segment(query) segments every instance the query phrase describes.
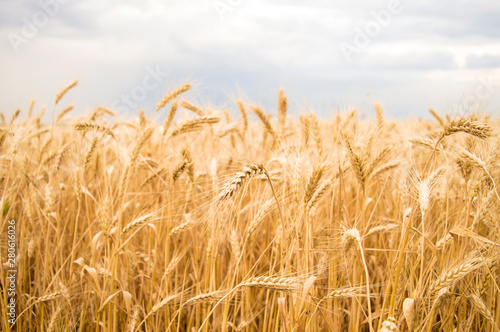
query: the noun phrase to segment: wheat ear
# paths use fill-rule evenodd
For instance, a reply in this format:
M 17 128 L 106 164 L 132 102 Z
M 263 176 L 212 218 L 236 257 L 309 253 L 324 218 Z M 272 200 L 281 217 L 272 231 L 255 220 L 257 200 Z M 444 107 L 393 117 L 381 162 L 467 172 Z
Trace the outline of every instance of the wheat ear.
M 72 105 L 71 105 L 67 107 L 60 112 L 56 120 L 56 124 L 58 124 L 63 117 L 72 110 L 73 110 L 74 106 Z
M 55 103 L 56 106 L 58 103 L 67 92 L 71 89 L 77 85 L 78 81 L 77 79 L 66 86 L 61 90 L 60 90 L 56 96 Z
M 162 108 L 170 101 L 177 97 L 179 95 L 185 92 L 190 89 L 191 89 L 192 85 L 190 83 L 186 83 L 173 90 L 164 96 L 162 100 L 158 103 L 156 107 L 155 112 L 156 113 Z

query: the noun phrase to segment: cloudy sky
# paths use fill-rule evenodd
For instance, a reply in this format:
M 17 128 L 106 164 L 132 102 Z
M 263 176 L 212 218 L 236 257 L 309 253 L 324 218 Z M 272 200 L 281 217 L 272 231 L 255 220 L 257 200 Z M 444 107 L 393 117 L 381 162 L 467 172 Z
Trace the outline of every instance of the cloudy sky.
M 200 104 L 234 108 L 233 99 L 239 98 L 266 107 L 270 112 L 275 105 L 279 88 L 283 87 L 295 114 L 314 108 L 324 116 L 355 106 L 369 116 L 374 102 L 378 100 L 393 117 L 427 117 L 427 109 L 432 106 L 439 112 L 455 112 L 460 109 L 481 107 L 486 113 L 497 114 L 500 103 L 500 6 L 499 0 L 485 1 L 445 0 L 441 1 L 367 0 L 342 1 L 218 0 L 165 1 L 123 0 L 97 1 L 55 0 L 0 0 L 0 110 L 8 116 L 19 107 L 25 114 L 31 100 L 36 98 L 35 111 L 43 106 L 52 111 L 55 93 L 74 79 L 80 80 L 78 86 L 65 97 L 59 107 L 74 103 L 76 111 L 83 112 L 97 106 L 105 106 L 126 114 L 137 114 L 141 107 L 150 113 L 158 101 L 171 88 L 188 81 L 195 84 L 187 98 Z

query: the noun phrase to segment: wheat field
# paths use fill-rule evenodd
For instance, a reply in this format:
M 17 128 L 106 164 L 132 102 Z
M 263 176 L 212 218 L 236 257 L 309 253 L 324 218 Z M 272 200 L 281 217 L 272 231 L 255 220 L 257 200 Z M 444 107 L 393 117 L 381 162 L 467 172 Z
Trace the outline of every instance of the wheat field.
M 184 98 L 192 84 L 183 84 L 160 100 L 152 116 L 139 109 L 135 117 L 125 122 L 117 120 L 112 110 L 101 107 L 72 117 L 71 89 L 77 89 L 75 80 L 56 95 L 51 122 L 43 123 L 44 110 L 32 106 L 8 120 L 2 115 L 0 131 L 2 222 L 1 234 L 1 331 L 499 331 L 500 317 L 499 269 L 500 163 L 499 121 L 479 112 L 441 114 L 431 109 L 432 120 L 392 120 L 384 117 L 383 105 L 376 104 L 364 121 L 354 109 L 336 111 L 331 118 L 319 118 L 313 113 L 287 114 L 289 96 L 279 91 L 275 110 L 266 110 L 237 99 L 231 111 L 209 109 Z M 16 221 L 16 319 L 13 325 L 7 316 L 8 294 L 7 227 L 11 219 Z

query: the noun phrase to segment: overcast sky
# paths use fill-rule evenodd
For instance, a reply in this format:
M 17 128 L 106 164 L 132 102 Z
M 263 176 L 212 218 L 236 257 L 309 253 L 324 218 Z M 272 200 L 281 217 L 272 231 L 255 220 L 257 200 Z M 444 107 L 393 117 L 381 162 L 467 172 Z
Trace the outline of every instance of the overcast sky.
M 7 115 L 19 108 L 25 113 L 31 100 L 36 99 L 35 111 L 44 105 L 51 112 L 56 91 L 76 78 L 79 85 L 62 100 L 60 108 L 72 104 L 79 113 L 97 106 L 104 106 L 117 110 L 122 114 L 137 114 L 141 107 L 150 113 L 160 98 L 171 88 L 188 81 L 194 83 L 194 89 L 186 97 L 200 104 L 234 108 L 233 100 L 237 97 L 273 110 L 279 87 L 283 87 L 294 114 L 315 108 L 325 117 L 338 109 L 356 107 L 370 115 L 375 101 L 381 102 L 387 112 L 396 117 L 425 117 L 430 106 L 441 112 L 455 112 L 460 108 L 482 108 L 485 112 L 498 114 L 500 99 L 500 1 L 396 1 L 339 1 L 219 0 L 165 1 L 124 0 L 108 1 L 44 0 L 34 1 L 0 0 L 0 111 Z

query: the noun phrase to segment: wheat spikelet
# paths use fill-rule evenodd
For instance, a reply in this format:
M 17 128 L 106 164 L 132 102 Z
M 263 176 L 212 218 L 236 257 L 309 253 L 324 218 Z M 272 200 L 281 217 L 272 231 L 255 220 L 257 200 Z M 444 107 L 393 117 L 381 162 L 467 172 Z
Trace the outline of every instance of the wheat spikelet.
M 188 164 L 186 160 L 184 160 L 174 168 L 174 170 L 172 174 L 172 178 L 174 182 L 180 177 L 186 168 Z
M 237 261 L 241 256 L 242 252 L 241 244 L 240 246 L 240 240 L 236 230 L 232 230 L 230 233 L 229 239 L 233 255 Z
M 297 278 L 276 277 L 263 276 L 259 277 L 252 277 L 242 282 L 239 286 L 246 287 L 264 288 L 286 292 L 293 292 L 302 289 L 303 284 L 299 282 Z
M 73 180 L 73 184 L 75 191 L 76 197 L 78 202 L 80 203 L 82 198 L 83 192 L 82 194 L 81 178 L 80 173 L 77 168 L 74 174 Z
M 38 128 L 39 127 L 41 119 L 44 116 L 46 108 L 44 107 L 42 107 L 39 113 L 35 119 L 34 120 L 34 121 Z
M 403 303 L 403 311 L 405 319 L 410 330 L 411 331 L 415 330 L 416 324 L 415 299 L 410 298 L 406 298 Z
M 62 295 L 61 291 L 57 291 L 37 298 L 36 301 L 37 302 L 47 302 L 55 299 L 61 296 L 63 296 Z
M 222 138 L 230 133 L 239 131 L 238 130 L 238 123 L 233 123 L 230 123 L 222 128 L 220 130 L 217 135 L 220 138 Z
M 42 165 L 46 165 L 48 163 L 57 156 L 59 152 L 57 151 L 56 151 L 52 153 L 44 159 L 41 163 Z
M 253 163 L 248 165 L 248 166 L 243 168 L 240 172 L 236 173 L 224 186 L 222 190 L 218 196 L 218 200 L 226 200 L 232 197 L 239 188 L 243 186 L 245 182 L 249 180 L 253 176 L 258 174 L 262 174 L 266 172 L 263 165 L 257 163 Z
M 224 292 L 220 291 L 216 291 L 214 292 L 206 293 L 197 295 L 189 299 L 185 302 L 184 301 L 183 306 L 186 306 L 195 304 L 201 302 L 205 302 L 217 300 L 221 298 Z
M 458 156 L 465 162 L 473 166 L 481 169 L 488 173 L 486 166 L 486 164 L 483 160 L 473 153 L 463 149 L 464 148 L 457 148 L 456 151 Z
M 283 133 L 285 128 L 286 121 L 287 105 L 287 100 L 286 95 L 285 97 L 282 87 L 279 91 L 278 104 L 278 118 L 279 120 L 281 133 Z
M 375 178 L 387 172 L 400 166 L 400 163 L 398 162 L 390 162 L 386 164 L 385 164 L 374 170 L 373 171 L 370 176 L 372 177 L 370 178 Z
M 36 242 L 34 240 L 30 239 L 27 244 L 27 255 L 29 259 L 34 258 L 35 251 L 37 247 Z M 28 207 L 27 209 L 29 209 Z
M 278 137 L 270 121 L 269 122 L 269 117 L 258 107 L 251 105 L 253 106 L 250 106 L 251 111 L 260 119 L 266 129 L 266 132 L 270 134 L 273 138 L 273 139 L 277 140 Z
M 444 169 L 442 168 L 438 168 L 432 173 L 424 180 L 418 183 L 418 201 L 420 206 L 420 210 L 423 218 L 425 217 L 427 211 L 428 211 L 431 198 L 433 192 L 433 188 L 435 187 L 438 177 L 443 173 Z
M 310 199 L 307 204 L 307 209 L 310 215 L 314 214 L 316 205 L 319 201 L 324 195 L 327 192 L 331 185 L 331 181 L 328 179 L 326 179 L 319 184 L 314 192 L 314 193 Z
M 56 106 L 58 103 L 65 94 L 71 89 L 75 86 L 77 85 L 78 81 L 77 79 L 69 84 L 61 90 L 60 90 L 56 96 L 55 103 Z
M 156 113 L 162 108 L 170 101 L 177 97 L 179 95 L 185 92 L 190 89 L 191 89 L 192 85 L 190 83 L 186 83 L 173 90 L 164 96 L 162 100 L 158 103 L 156 107 L 155 112 Z
M 453 236 L 449 233 L 448 232 L 445 236 L 436 242 L 436 250 L 440 251 L 441 250 L 447 245 L 451 244 L 453 241 Z
M 459 280 L 469 273 L 477 269 L 485 264 L 483 260 L 479 258 L 472 258 L 461 264 L 453 268 L 451 268 L 445 271 L 435 280 L 430 289 L 431 293 L 438 293 L 442 290 L 449 287 L 452 283 Z
M 19 115 L 20 113 L 20 109 L 17 109 L 13 114 L 10 122 L 11 126 Z
M 53 191 L 50 184 L 47 184 L 45 187 L 44 193 L 44 197 L 45 213 L 50 216 L 53 211 L 54 206 L 53 195 Z
M 377 131 L 379 131 L 382 129 L 384 121 L 383 112 L 383 110 L 381 104 L 377 102 L 374 106 L 376 111 L 377 127 Z
M 70 293 L 67 287 L 60 281 L 59 280 L 58 285 L 59 289 L 62 295 L 68 303 L 71 302 L 70 299 Z
M 138 140 L 137 140 L 133 150 L 132 151 L 130 160 L 129 165 L 133 166 L 136 162 L 140 152 L 143 148 L 148 140 L 149 140 L 153 133 L 154 129 L 152 126 L 144 131 Z
M 176 102 L 173 102 L 170 109 L 163 127 L 163 135 L 165 135 L 170 127 L 174 119 L 176 112 L 178 106 Z
M 129 232 L 143 225 L 150 220 L 153 216 L 153 214 L 147 214 L 147 215 L 137 218 L 128 224 L 122 229 L 121 236 L 122 236 L 126 235 Z
M 97 107 L 93 112 L 91 115 L 90 120 L 91 122 L 95 122 L 99 117 L 105 114 L 109 115 L 110 116 L 115 116 L 115 113 L 108 109 L 103 107 Z
M 456 162 L 460 169 L 462 175 L 467 184 L 468 181 L 469 182 L 472 172 L 474 168 L 472 164 L 463 159 L 458 158 L 456 161 Z
M 174 294 L 163 299 L 155 305 L 153 306 L 151 310 L 144 319 L 144 320 L 151 315 L 155 313 L 165 306 L 167 304 L 173 300 L 179 297 L 179 295 L 178 294 Z
M 269 199 L 261 207 L 256 215 L 249 224 L 248 229 L 247 227 L 246 237 L 248 238 L 257 228 L 262 222 L 267 215 L 275 208 L 275 200 L 273 199 Z
M 425 147 L 432 150 L 435 148 L 436 148 L 436 151 L 442 151 L 442 145 L 438 144 L 437 147 L 436 144 L 432 139 L 420 137 L 413 137 L 409 139 L 409 142 L 413 144 L 414 145 Z
M 141 130 L 144 130 L 145 126 L 146 126 L 147 120 L 145 116 L 144 110 L 142 108 L 139 113 L 139 126 Z
M 90 145 L 85 157 L 84 161 L 83 172 L 85 173 L 91 158 L 94 153 L 97 146 L 98 140 L 99 139 L 98 137 L 94 137 Z
M 163 284 L 165 280 L 175 269 L 183 257 L 185 253 L 185 251 L 184 251 L 174 255 L 170 260 L 170 261 L 167 267 L 166 268 L 161 280 L 161 284 Z
M 358 153 L 355 152 L 351 144 L 350 139 L 345 139 L 344 144 L 346 148 L 351 165 L 355 173 L 357 179 L 361 186 L 364 192 L 366 183 L 367 175 L 365 169 L 365 164 L 363 160 Z
M 438 122 L 441 126 L 444 126 L 445 125 L 444 121 L 437 113 L 434 109 L 430 108 L 429 107 L 429 112 Z
M 314 169 L 313 173 L 310 178 L 307 185 L 306 190 L 304 197 L 304 202 L 307 206 L 307 204 L 311 199 L 315 192 L 322 177 L 324 173 L 325 168 L 322 164 L 320 166 Z
M 79 131 L 83 131 L 85 132 L 91 130 L 95 130 L 101 132 L 103 132 L 110 136 L 114 138 L 115 137 L 112 131 L 108 128 L 94 123 L 86 122 L 82 122 L 74 125 L 75 130 Z
M 462 132 L 469 134 L 482 139 L 485 139 L 491 136 L 491 128 L 483 124 L 465 118 L 461 118 L 461 119 L 450 122 L 445 125 L 441 137 L 449 136 L 455 133 Z
M 244 103 L 240 100 L 237 100 L 236 103 L 241 114 L 241 117 L 243 125 L 243 132 L 246 133 L 248 128 L 248 116 L 243 104 Z
M 59 171 L 63 157 L 67 151 L 67 146 L 63 146 L 58 152 L 56 156 L 56 159 L 54 163 L 53 170 L 55 172 Z
M 171 137 L 174 137 L 183 133 L 189 132 L 190 131 L 197 130 L 201 129 L 201 125 L 206 124 L 212 124 L 216 123 L 220 121 L 220 117 L 216 116 L 203 116 L 190 120 L 188 120 L 181 124 L 176 130 L 171 133 Z
M 180 105 L 184 108 L 189 110 L 195 113 L 199 116 L 204 116 L 204 112 L 198 107 L 194 105 L 183 99 L 180 101 Z
M 380 332 L 399 332 L 399 330 L 396 324 L 397 320 L 393 317 L 388 317 L 382 324 L 382 326 L 379 331 Z
M 195 224 L 195 220 L 191 217 L 191 214 L 184 214 L 183 217 L 185 221 L 172 229 L 170 232 L 171 235 L 179 233 L 187 229 Z
M 367 168 L 366 171 L 367 176 L 370 176 L 373 172 L 374 170 L 379 164 L 392 150 L 392 148 L 390 147 L 386 147 L 376 155 L 371 162 Z
M 48 146 L 52 143 L 52 139 L 50 137 L 44 144 L 41 148 L 39 152 L 39 154 L 37 159 L 40 163 L 43 155 L 48 148 Z
M 139 305 L 135 305 L 132 310 L 132 315 L 130 316 L 130 320 L 127 326 L 125 331 L 128 332 L 135 332 L 140 318 L 141 308 Z
M 28 119 L 31 119 L 33 110 L 34 108 L 35 100 L 33 99 L 30 103 L 28 110 Z M 2 116 L 3 118 L 3 113 Z M 4 120 L 3 122 L 5 122 Z
M 73 110 L 74 106 L 72 105 L 71 105 L 67 107 L 60 112 L 56 120 L 56 124 L 58 124 L 63 117 L 72 110 Z
M 143 181 L 143 182 L 140 186 L 140 188 L 143 188 L 145 186 L 158 176 L 160 176 L 165 172 L 166 168 L 164 166 L 156 171 L 151 175 Z
M 118 201 L 121 201 L 125 193 L 125 189 L 128 179 L 131 168 L 134 167 L 140 152 L 148 140 L 152 135 L 154 128 L 150 127 L 144 131 L 137 141 L 132 151 L 130 159 L 122 174 L 119 184 L 118 191 Z
M 309 120 L 307 115 L 305 114 L 301 114 L 299 120 L 300 118 L 300 122 L 302 131 L 303 143 L 305 147 L 307 147 L 309 143 L 309 137 L 310 139 L 309 130 L 309 123 L 308 125 Z
M 421 212 L 422 216 L 425 216 L 426 211 L 428 210 L 429 206 L 431 191 L 429 177 L 425 180 L 420 182 L 420 184 L 418 190 L 418 198 Z M 424 219 L 424 217 L 421 218 Z
M 305 146 L 311 134 L 314 139 L 316 144 L 317 151 L 321 157 L 323 153 L 322 141 L 321 134 L 319 126 L 319 121 L 314 113 L 309 113 L 301 116 L 301 122 L 303 126 L 303 131 L 305 131 Z
M 492 325 L 495 331 L 500 331 L 494 317 L 491 312 L 488 308 L 485 303 L 478 295 L 474 294 L 473 294 L 469 296 L 469 298 L 473 304 L 476 310 L 489 321 Z
M 489 212 L 492 207 L 494 198 L 494 194 L 495 194 L 493 190 L 490 190 L 487 196 L 479 207 L 475 214 L 473 222 L 471 228 L 474 229 L 479 225 L 479 223 L 483 221 Z
M 350 228 L 352 229 L 346 229 L 343 231 L 342 238 L 342 245 L 344 249 L 345 252 L 348 252 L 356 243 L 360 243 L 361 239 L 359 231 L 355 228 Z
M 60 318 L 63 307 L 60 305 L 58 305 L 56 309 L 52 314 L 50 318 L 48 327 L 47 328 L 47 332 L 51 332 L 56 331 L 56 327 L 58 322 Z
M 380 232 L 388 231 L 397 228 L 401 226 L 397 224 L 392 224 L 390 223 L 388 224 L 373 227 L 366 233 L 364 234 L 363 238 L 365 238 L 373 234 Z
M 324 299 L 337 298 L 345 298 L 362 297 L 366 296 L 366 295 L 360 287 L 350 287 L 346 288 L 342 288 L 336 289 L 327 294 L 324 298 Z

